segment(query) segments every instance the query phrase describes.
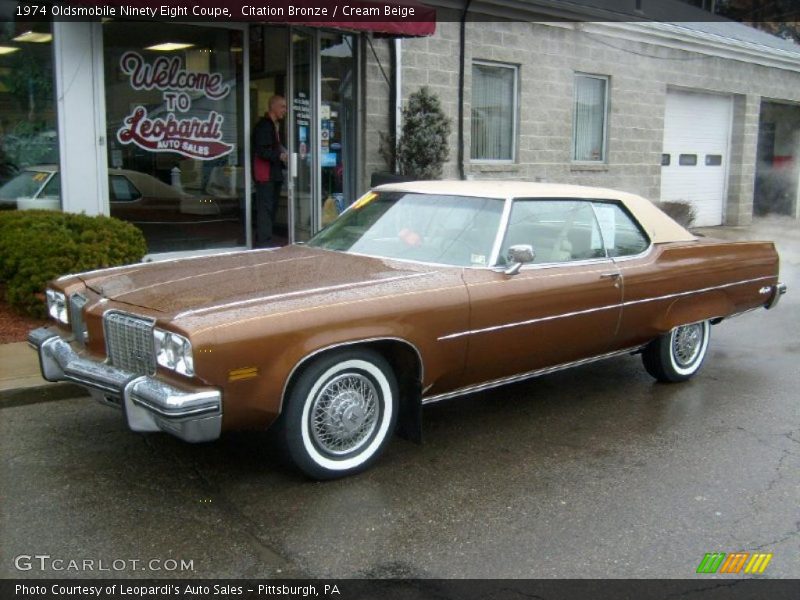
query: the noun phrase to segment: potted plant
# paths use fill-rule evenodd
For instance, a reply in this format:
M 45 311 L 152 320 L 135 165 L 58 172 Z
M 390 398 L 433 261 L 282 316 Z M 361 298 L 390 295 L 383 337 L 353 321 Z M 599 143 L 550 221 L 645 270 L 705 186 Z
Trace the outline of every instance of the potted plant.
M 393 136 L 381 133 L 380 154 L 390 167 L 396 163 L 399 173 L 373 173 L 372 186 L 390 182 L 432 179 L 437 179 L 441 177 L 444 164 L 449 156 L 448 140 L 451 130 L 451 119 L 445 115 L 438 97 L 424 85 L 421 89 L 410 95 L 408 105 L 402 111 L 403 121 L 399 143 L 395 146 Z

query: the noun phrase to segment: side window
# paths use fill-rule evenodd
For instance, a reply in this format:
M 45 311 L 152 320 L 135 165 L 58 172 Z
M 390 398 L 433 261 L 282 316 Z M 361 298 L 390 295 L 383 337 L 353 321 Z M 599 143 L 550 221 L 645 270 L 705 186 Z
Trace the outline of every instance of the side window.
M 533 247 L 535 255 L 534 264 L 575 261 L 601 257 L 605 257 L 600 231 L 590 201 L 579 200 L 520 199 L 513 202 L 508 227 L 501 249 L 499 263 L 505 264 L 508 250 L 512 245 L 527 244 Z
M 638 225 L 619 205 L 610 203 L 595 203 L 595 209 L 601 232 L 604 245 L 609 256 L 614 257 L 620 257 L 638 254 L 646 250 L 649 245 L 649 241 Z
M 111 200 L 116 202 L 125 201 L 133 201 L 138 199 L 142 196 L 139 192 L 127 178 L 121 175 L 111 175 L 109 178 L 109 188 Z
M 51 179 L 50 179 L 41 192 L 40 197 L 51 199 L 60 199 L 61 194 L 60 179 L 60 172 L 55 172 Z

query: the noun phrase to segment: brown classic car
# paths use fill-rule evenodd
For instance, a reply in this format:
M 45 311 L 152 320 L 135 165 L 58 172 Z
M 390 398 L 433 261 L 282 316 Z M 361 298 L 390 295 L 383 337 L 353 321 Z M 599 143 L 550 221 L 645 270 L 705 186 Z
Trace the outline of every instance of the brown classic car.
M 164 431 L 190 442 L 211 441 L 227 430 L 275 426 L 288 454 L 303 471 L 315 478 L 331 478 L 363 470 L 377 458 L 395 431 L 419 439 L 423 405 L 601 359 L 640 352 L 647 371 L 661 382 L 678 382 L 695 375 L 705 358 L 711 326 L 751 309 L 775 306 L 786 287 L 778 281 L 778 257 L 772 242 L 728 242 L 692 235 L 642 197 L 606 189 L 533 183 L 443 181 L 385 185 L 366 194 L 306 245 L 135 265 L 65 276 L 53 282 L 46 294 L 55 326 L 32 331 L 28 339 L 38 351 L 45 379 L 71 381 L 84 385 L 99 401 L 121 409 L 132 431 Z

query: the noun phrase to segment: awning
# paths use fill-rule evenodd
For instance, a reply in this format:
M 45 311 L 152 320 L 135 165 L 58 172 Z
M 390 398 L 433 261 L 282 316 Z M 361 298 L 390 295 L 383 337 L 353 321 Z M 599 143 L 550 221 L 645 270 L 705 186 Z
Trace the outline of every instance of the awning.
M 314 27 L 330 27 L 358 31 L 372 32 L 382 36 L 419 37 L 434 35 L 436 27 L 436 10 L 412 0 L 383 0 L 379 1 L 361 0 L 349 0 L 345 3 L 332 2 L 331 6 L 336 6 L 336 15 L 327 21 L 319 21 L 314 17 L 299 19 L 292 19 L 293 24 Z

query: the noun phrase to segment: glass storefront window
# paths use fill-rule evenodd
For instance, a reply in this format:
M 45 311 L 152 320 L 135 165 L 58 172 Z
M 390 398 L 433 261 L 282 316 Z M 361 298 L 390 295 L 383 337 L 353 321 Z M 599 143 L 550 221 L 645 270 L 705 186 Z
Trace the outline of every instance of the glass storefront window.
M 245 173 L 248 163 L 244 155 L 243 88 L 243 33 L 226 29 L 172 24 L 109 21 L 103 25 L 110 206 L 111 215 L 131 222 L 143 231 L 151 253 L 210 249 L 245 245 Z
M 0 209 L 33 208 L 60 209 L 59 190 L 48 189 L 49 197 L 42 198 L 46 183 L 58 166 L 58 135 L 54 86 L 52 35 L 51 24 L 19 21 L 0 22 Z

